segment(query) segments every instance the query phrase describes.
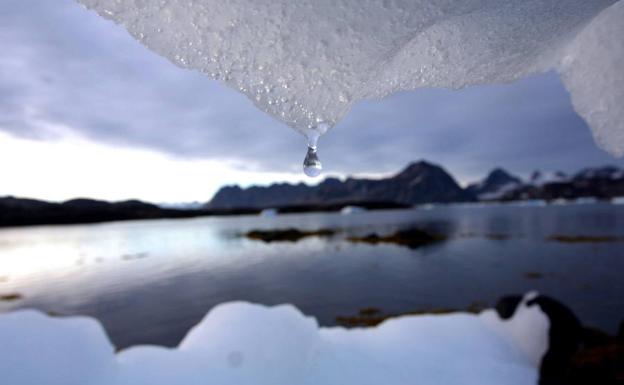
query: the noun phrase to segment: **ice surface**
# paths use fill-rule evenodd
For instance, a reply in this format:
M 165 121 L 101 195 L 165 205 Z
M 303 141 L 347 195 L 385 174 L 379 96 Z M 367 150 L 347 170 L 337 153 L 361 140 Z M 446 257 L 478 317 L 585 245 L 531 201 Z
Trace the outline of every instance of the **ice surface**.
M 246 94 L 257 106 L 308 136 L 336 124 L 356 101 L 366 98 L 379 98 L 396 91 L 427 87 L 459 88 L 477 84 L 509 82 L 533 73 L 554 69 L 561 70 L 577 111 L 590 125 L 599 144 L 614 154 L 624 155 L 624 109 L 621 102 L 624 91 L 624 72 L 618 64 L 624 62 L 624 4 L 615 0 L 534 0 L 512 1 L 488 0 L 232 0 L 180 0 L 158 1 L 136 0 L 77 0 L 88 7 L 124 26 L 139 41 L 180 66 L 199 70 Z
M 177 348 L 171 349 L 153 346 L 138 346 L 115 354 L 103 330 L 95 320 L 83 318 L 52 318 L 36 311 L 28 310 L 0 315 L 0 371 L 3 383 L 15 385 L 157 385 L 161 384 L 278 385 L 418 384 L 533 385 L 537 383 L 537 366 L 547 346 L 548 320 L 537 305 L 528 307 L 523 303 L 509 321 L 502 321 L 492 309 L 477 315 L 458 313 L 447 315 L 408 316 L 386 321 L 376 328 L 361 329 L 319 328 L 315 320 L 302 314 L 290 305 L 271 307 L 235 302 L 217 306 L 187 335 Z
M 624 155 L 624 1 L 619 1 L 591 21 L 574 39 L 565 51 L 560 68 L 564 83 L 571 94 L 573 104 L 577 112 L 587 121 L 591 128 L 595 139 L 601 147 L 614 154 L 620 156 Z

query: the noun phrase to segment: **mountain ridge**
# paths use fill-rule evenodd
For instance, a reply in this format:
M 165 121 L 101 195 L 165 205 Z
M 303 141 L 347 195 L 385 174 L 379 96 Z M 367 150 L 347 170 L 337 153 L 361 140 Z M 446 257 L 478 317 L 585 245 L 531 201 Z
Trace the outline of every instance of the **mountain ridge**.
M 538 199 L 548 200 L 592 197 L 607 199 L 624 195 L 624 169 L 613 166 L 590 167 L 569 175 L 559 171 L 548 173 L 536 171 L 526 181 L 500 167 L 492 169 L 483 180 L 469 184 L 466 188 L 460 187 L 451 174 L 442 167 L 424 160 L 411 163 L 400 171 L 387 177 L 378 179 L 349 177 L 343 180 L 333 177 L 328 177 L 317 185 L 278 183 L 265 186 L 252 186 L 248 188 L 242 188 L 236 185 L 225 186 L 216 193 L 211 201 L 206 204 L 207 209 L 244 207 L 261 209 L 300 205 L 354 203 L 360 202 L 393 202 L 403 205 L 482 201 L 504 201 Z
M 386 178 L 375 179 L 350 177 L 342 181 L 336 178 L 327 178 L 317 185 L 295 184 L 280 183 L 267 186 L 253 186 L 244 190 L 238 186 L 227 186 L 219 190 L 207 205 L 208 208 L 220 208 L 245 207 L 268 208 L 279 206 L 304 204 L 337 203 L 344 201 L 357 202 L 394 202 L 399 204 L 410 205 L 429 203 L 471 202 L 475 200 L 474 196 L 460 187 L 453 177 L 440 166 L 426 161 L 422 160 L 411 163 L 399 172 Z
M 585 168 L 573 174 L 536 172 L 526 181 L 500 168 L 495 168 L 481 181 L 468 185 L 465 189 L 459 186 L 453 177 L 440 166 L 424 161 L 411 163 L 400 171 L 386 178 L 347 178 L 343 180 L 332 177 L 327 178 L 317 185 L 279 183 L 267 186 L 254 186 L 244 189 L 235 185 L 225 186 L 215 194 L 231 198 L 228 205 L 210 205 L 176 208 L 133 200 L 113 202 L 84 198 L 78 198 L 59 203 L 26 198 L 0 197 L 0 227 L 16 226 L 90 223 L 125 220 L 187 218 L 202 216 L 257 214 L 268 208 L 284 213 L 323 211 L 339 211 L 347 206 L 359 206 L 369 210 L 380 209 L 406 208 L 421 204 L 484 201 L 500 202 L 532 199 L 549 201 L 570 200 L 589 197 L 606 200 L 617 197 L 624 197 L 624 169 L 612 166 Z

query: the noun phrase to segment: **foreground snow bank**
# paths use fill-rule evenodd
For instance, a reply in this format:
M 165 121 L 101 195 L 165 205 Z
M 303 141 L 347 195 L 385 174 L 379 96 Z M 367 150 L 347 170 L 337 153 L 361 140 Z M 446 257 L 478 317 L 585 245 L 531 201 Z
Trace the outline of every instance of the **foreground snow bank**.
M 3 384 L 24 385 L 212 384 L 260 385 L 333 384 L 460 384 L 533 385 L 537 383 L 538 364 L 547 348 L 549 321 L 538 305 L 526 306 L 526 297 L 509 320 L 502 320 L 493 309 L 477 315 L 458 313 L 447 315 L 407 316 L 389 320 L 374 328 L 365 329 L 319 328 L 315 320 L 302 314 L 290 305 L 268 307 L 239 302 L 223 304 L 213 309 L 197 326 L 192 329 L 176 349 L 148 346 L 137 346 L 116 354 L 103 329 L 96 320 L 81 317 L 55 318 L 30 310 L 0 315 L 0 374 Z
M 624 94 L 624 72 L 621 68 L 624 56 L 624 0 L 532 0 L 512 1 L 490 0 L 296 0 L 257 1 L 253 0 L 140 1 L 136 0 L 77 0 L 86 6 L 124 26 L 134 37 L 151 49 L 182 67 L 196 69 L 244 93 L 260 108 L 309 136 L 323 132 L 338 122 L 356 101 L 366 98 L 378 98 L 397 91 L 425 87 L 459 88 L 471 85 L 510 82 L 533 73 L 554 69 L 561 73 L 577 111 L 590 125 L 599 144 L 614 154 L 624 155 L 624 110 L 620 107 Z

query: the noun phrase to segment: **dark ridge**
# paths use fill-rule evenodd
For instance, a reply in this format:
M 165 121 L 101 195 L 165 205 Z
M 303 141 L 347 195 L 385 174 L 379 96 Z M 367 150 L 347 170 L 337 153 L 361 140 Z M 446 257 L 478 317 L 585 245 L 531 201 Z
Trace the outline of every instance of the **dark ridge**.
M 358 205 L 368 202 L 374 204 L 410 206 L 425 203 L 441 203 L 474 201 L 474 197 L 460 187 L 454 179 L 441 167 L 422 160 L 410 164 L 400 172 L 388 178 L 372 179 L 349 178 L 344 181 L 329 177 L 316 186 L 309 186 L 301 183 L 294 185 L 283 183 L 263 187 L 255 186 L 245 189 L 235 186 L 227 186 L 218 191 L 207 206 L 211 208 L 254 207 L 262 209 L 284 207 L 322 207 L 343 206 L 347 203 Z
M 207 210 L 209 209 L 197 210 L 163 209 L 156 205 L 135 200 L 131 200 L 119 202 L 110 202 L 80 198 L 60 203 L 56 203 L 11 197 L 0 198 L 0 227 L 42 225 L 71 224 L 95 223 L 102 222 L 147 219 L 161 219 L 188 218 L 209 215 L 229 215 L 256 214 L 260 211 L 256 209 L 240 208 Z
M 505 186 L 509 184 L 514 184 L 519 185 L 522 183 L 521 179 L 513 175 L 501 168 L 493 169 L 484 180 L 478 183 L 471 184 L 467 187 L 467 191 L 477 196 L 488 193 L 493 193 Z

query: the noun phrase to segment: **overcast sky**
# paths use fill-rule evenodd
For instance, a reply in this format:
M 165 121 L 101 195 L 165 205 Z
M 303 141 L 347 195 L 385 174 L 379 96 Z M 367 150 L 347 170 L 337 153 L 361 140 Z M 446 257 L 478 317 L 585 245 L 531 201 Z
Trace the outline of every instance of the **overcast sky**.
M 193 71 L 180 69 L 134 41 L 126 31 L 69 0 L 1 0 L 0 7 L 0 193 L 56 200 L 85 196 L 113 200 L 131 198 L 159 201 L 208 200 L 219 186 L 227 183 L 250 184 L 306 180 L 300 171 L 306 142 L 300 134 L 256 109 L 246 97 Z M 573 171 L 589 166 L 608 164 L 624 165 L 624 161 L 614 158 L 596 147 L 586 124 L 574 113 L 568 95 L 555 73 L 546 73 L 507 85 L 468 88 L 460 91 L 426 89 L 395 94 L 383 100 L 360 102 L 334 129 L 321 139 L 319 153 L 328 175 L 382 175 L 396 172 L 411 161 L 425 159 L 442 165 L 463 184 L 483 177 L 492 167 L 501 166 L 523 177 L 535 169 Z

